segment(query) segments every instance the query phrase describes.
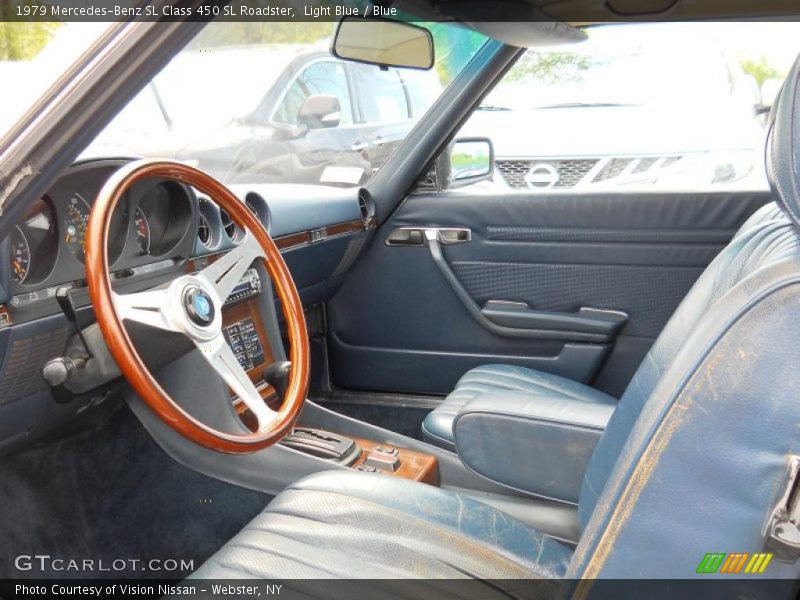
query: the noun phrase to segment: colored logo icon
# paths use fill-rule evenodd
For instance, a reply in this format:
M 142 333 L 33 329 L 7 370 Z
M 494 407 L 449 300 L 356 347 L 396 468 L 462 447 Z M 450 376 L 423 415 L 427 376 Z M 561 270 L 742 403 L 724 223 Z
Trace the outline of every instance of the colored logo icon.
M 697 568 L 695 573 L 710 574 L 736 574 L 740 573 L 753 574 L 762 574 L 773 557 L 773 553 L 706 553 Z

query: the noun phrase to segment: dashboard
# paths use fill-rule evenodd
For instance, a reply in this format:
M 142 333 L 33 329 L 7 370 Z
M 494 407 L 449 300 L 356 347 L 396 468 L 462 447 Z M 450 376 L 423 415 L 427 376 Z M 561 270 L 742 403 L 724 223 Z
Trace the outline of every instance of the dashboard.
M 57 288 L 64 285 L 77 286 L 85 280 L 84 268 L 86 232 L 93 201 L 105 181 L 122 163 L 115 161 L 102 161 L 75 165 L 46 194 L 34 204 L 12 230 L 9 239 L 10 306 L 18 309 L 54 296 Z M 196 226 L 196 196 L 190 188 L 173 181 L 150 180 L 141 182 L 129 190 L 119 203 L 112 218 L 108 249 L 111 272 L 117 277 L 135 273 L 147 265 L 169 263 L 190 257 L 194 246 Z
M 54 299 L 59 287 L 86 289 L 85 260 L 86 229 L 94 198 L 111 175 L 128 160 L 109 159 L 80 162 L 70 167 L 15 225 L 2 245 L 0 261 L 7 260 L 7 268 L 0 271 L 0 313 L 4 305 L 24 321 L 59 311 Z M 140 182 L 131 188 L 118 204 L 112 219 L 108 250 L 112 282 L 132 280 L 177 268 L 195 259 L 228 251 L 245 240 L 245 234 L 218 205 L 189 187 L 176 182 L 154 179 Z M 230 186 L 271 234 L 287 261 L 302 294 L 307 287 L 308 303 L 317 303 L 332 291 L 329 285 L 322 285 L 335 273 L 340 276 L 346 271 L 340 263 L 348 238 L 374 228 L 373 209 L 363 190 L 345 190 L 312 186 L 266 184 Z
M 99 358 L 98 369 L 111 373 L 110 379 L 87 378 L 87 384 L 65 396 L 46 385 L 41 368 L 52 359 L 65 356 L 77 343 L 76 326 L 66 318 L 56 292 L 66 288 L 81 331 L 98 336 L 86 282 L 85 253 L 87 225 L 95 197 L 108 179 L 127 159 L 101 159 L 76 163 L 65 171 L 44 195 L 29 207 L 0 243 L 0 455 L 18 444 L 27 445 L 101 398 L 107 387 L 116 385 L 118 374 Z M 147 290 L 190 272 L 196 272 L 243 241 L 246 235 L 214 201 L 175 181 L 153 179 L 139 182 L 120 200 L 112 217 L 108 248 L 112 287 L 122 293 Z M 288 266 L 306 308 L 330 299 L 370 238 L 375 225 L 374 204 L 365 190 L 289 184 L 248 184 L 229 187 L 269 231 Z M 273 342 L 281 343 L 275 305 L 264 266 L 255 263 L 243 282 L 227 300 L 222 313 L 226 339 L 244 368 L 266 398 L 271 392 L 262 379 L 263 365 L 273 360 Z M 153 336 L 155 346 L 145 350 L 149 356 L 163 350 Z

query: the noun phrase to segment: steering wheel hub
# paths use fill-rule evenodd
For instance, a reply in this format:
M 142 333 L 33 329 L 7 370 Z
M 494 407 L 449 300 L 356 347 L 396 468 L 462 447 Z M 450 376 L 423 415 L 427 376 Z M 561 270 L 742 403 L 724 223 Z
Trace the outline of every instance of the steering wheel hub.
M 210 326 L 214 321 L 216 311 L 212 297 L 204 290 L 198 286 L 192 285 L 185 290 L 183 298 L 184 310 L 191 321 L 195 324 L 202 327 Z

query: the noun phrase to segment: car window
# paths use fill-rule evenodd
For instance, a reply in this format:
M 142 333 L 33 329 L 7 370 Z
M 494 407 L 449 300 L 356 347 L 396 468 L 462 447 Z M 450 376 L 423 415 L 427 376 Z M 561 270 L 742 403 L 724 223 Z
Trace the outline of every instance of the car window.
M 354 64 L 354 75 L 355 85 L 358 95 L 362 122 L 371 123 L 389 123 L 401 121 L 410 118 L 410 114 L 407 96 L 398 70 L 394 69 L 383 70 L 376 66 Z
M 411 106 L 411 116 L 417 116 L 425 113 L 428 109 L 438 97 L 441 92 L 441 86 L 436 75 L 428 72 L 410 71 L 401 74 L 408 96 Z
M 299 111 L 303 103 L 308 97 L 316 95 L 323 95 L 336 97 L 339 101 L 341 109 L 340 124 L 352 124 L 352 106 L 344 63 L 327 60 L 321 60 L 306 67 L 292 82 L 274 114 L 273 119 L 281 123 L 296 125 Z
M 0 79 L 3 91 L 0 95 L 0 138 L 23 115 L 90 45 L 100 38 L 111 24 L 100 22 L 19 22 L 4 19 L 0 24 Z M 0 14 L 5 14 L 7 4 L 3 2 Z M 12 10 L 9 3 L 8 12 Z
M 335 22 L 248 22 L 244 36 L 241 22 L 210 22 L 185 49 L 176 55 L 150 83 L 91 144 L 82 157 L 131 155 L 179 160 L 194 165 L 225 183 L 273 183 L 351 187 L 365 184 L 383 165 L 434 101 L 487 41 L 487 37 L 453 23 L 420 24 L 432 30 L 437 61 L 433 69 L 423 73 L 343 62 L 329 52 Z M 298 120 L 299 109 L 310 96 L 337 98 L 339 109 L 325 98 L 310 104 L 317 113 Z M 372 126 L 393 125 L 373 134 L 363 132 L 363 124 Z M 410 82 L 419 76 L 426 82 L 405 90 L 404 77 Z
M 531 193 L 583 193 L 600 192 L 769 190 L 763 159 L 766 134 L 766 113 L 776 90 L 800 49 L 800 26 L 795 23 L 671 23 L 596 26 L 587 28 L 588 40 L 575 45 L 529 49 L 488 96 L 458 134 L 462 137 L 488 137 L 494 145 L 496 170 L 493 182 L 479 186 Z

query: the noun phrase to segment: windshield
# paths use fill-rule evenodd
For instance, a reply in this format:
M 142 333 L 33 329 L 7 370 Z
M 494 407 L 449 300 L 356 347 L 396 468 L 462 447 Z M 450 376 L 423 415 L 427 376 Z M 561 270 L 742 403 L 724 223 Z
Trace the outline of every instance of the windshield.
M 271 183 L 337 186 L 342 187 L 363 185 L 382 165 L 447 86 L 486 41 L 484 36 L 453 24 L 427 24 L 435 39 L 437 63 L 431 71 L 388 68 L 342 61 L 332 56 L 329 49 L 335 23 L 239 23 L 218 22 L 210 24 L 147 85 L 85 151 L 83 157 L 116 156 L 164 158 L 188 162 L 226 183 Z
M 646 24 L 612 25 L 587 28 L 588 41 L 571 46 L 535 48 L 526 53 L 483 104 L 484 109 L 528 109 L 532 108 L 615 105 L 632 106 L 670 106 L 692 104 L 713 104 L 730 95 L 734 89 L 738 66 L 737 58 L 731 50 L 731 42 L 743 39 L 736 36 L 734 29 L 717 23 L 681 23 L 677 24 Z M 747 34 L 753 35 L 752 27 Z

